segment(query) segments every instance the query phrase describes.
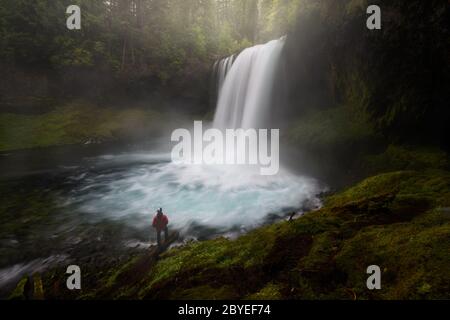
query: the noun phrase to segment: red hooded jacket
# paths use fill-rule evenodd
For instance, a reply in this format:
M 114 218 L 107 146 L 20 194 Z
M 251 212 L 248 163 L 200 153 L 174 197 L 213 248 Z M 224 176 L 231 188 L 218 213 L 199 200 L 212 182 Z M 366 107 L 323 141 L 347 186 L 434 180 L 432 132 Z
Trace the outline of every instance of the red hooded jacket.
M 163 214 L 159 218 L 157 214 L 153 219 L 153 221 L 152 226 L 158 230 L 159 231 L 164 230 L 168 224 L 169 221 L 168 220 L 167 216 Z

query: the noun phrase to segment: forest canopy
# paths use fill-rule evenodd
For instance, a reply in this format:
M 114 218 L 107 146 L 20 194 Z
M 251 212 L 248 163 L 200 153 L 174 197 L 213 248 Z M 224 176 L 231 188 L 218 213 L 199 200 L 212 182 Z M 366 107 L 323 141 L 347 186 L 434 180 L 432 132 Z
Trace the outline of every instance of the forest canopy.
M 58 70 L 71 67 L 92 68 L 117 72 L 134 72 L 155 74 L 163 81 L 180 70 L 187 63 L 197 59 L 212 59 L 233 53 L 253 43 L 283 35 L 301 0 L 109 0 L 103 1 L 81 0 L 5 0 L 0 3 L 0 39 L 1 43 L 0 58 L 3 63 L 30 68 Z M 78 31 L 69 31 L 65 26 L 65 9 L 72 4 L 80 5 L 82 16 L 82 29 Z
M 344 105 L 353 108 L 350 114 L 361 114 L 375 123 L 387 134 L 423 136 L 422 132 L 429 132 L 434 140 L 441 140 L 441 130 L 446 127 L 448 91 L 445 84 L 448 79 L 448 4 L 444 1 L 368 0 L 162 0 L 1 0 L 0 5 L 0 108 L 2 112 L 28 110 L 48 111 L 50 105 L 62 105 L 74 100 L 85 100 L 99 106 L 129 106 L 133 103 L 163 109 L 167 107 L 199 114 L 211 113 L 214 105 L 211 95 L 211 70 L 214 62 L 252 45 L 265 42 L 288 34 L 285 49 L 285 63 L 290 66 L 286 85 L 293 114 L 297 116 L 309 109 L 315 110 Z M 378 3 L 383 9 L 383 29 L 375 32 L 366 28 L 366 11 L 368 3 Z M 74 3 L 81 7 L 81 30 L 69 30 L 66 26 L 66 8 Z
M 155 92 L 160 88 L 177 92 L 183 91 L 192 96 L 205 96 L 205 92 L 199 95 L 198 90 L 203 87 L 213 62 L 222 57 L 235 53 L 250 45 L 283 36 L 293 24 L 302 0 L 86 0 L 2 0 L 0 4 L 0 66 L 4 75 L 0 81 L 0 106 L 29 104 L 30 96 L 34 99 L 69 99 L 86 98 L 97 101 L 114 101 L 114 96 L 120 96 L 127 100 L 131 97 L 139 99 L 148 94 L 150 88 Z M 81 30 L 69 30 L 66 26 L 66 8 L 75 4 L 81 8 Z

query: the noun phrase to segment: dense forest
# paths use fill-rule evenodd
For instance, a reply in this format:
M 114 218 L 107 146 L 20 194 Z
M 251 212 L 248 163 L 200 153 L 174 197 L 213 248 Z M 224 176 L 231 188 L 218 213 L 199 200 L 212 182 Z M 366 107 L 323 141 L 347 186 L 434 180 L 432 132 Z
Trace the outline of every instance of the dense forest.
M 76 1 L 58 0 L 18 1 L 7 0 L 0 3 L 0 32 L 1 49 L 0 56 L 3 74 L 0 85 L 2 104 L 28 97 L 41 98 L 55 98 L 86 97 L 97 101 L 112 100 L 110 96 L 119 95 L 130 100 L 150 94 L 157 87 L 180 87 L 185 91 L 201 91 L 212 64 L 217 58 L 231 54 L 251 45 L 286 33 L 289 24 L 293 23 L 300 1 L 258 0 L 238 1 L 228 0 L 136 0 L 95 1 L 85 0 Z M 79 4 L 82 14 L 82 30 L 72 32 L 66 28 L 66 8 L 71 4 Z
M 448 14 L 445 1 L 436 0 L 426 3 L 395 1 L 391 2 L 379 1 L 385 7 L 384 22 L 386 26 L 379 33 L 356 27 L 365 25 L 364 1 L 347 2 L 290 0 L 152 0 L 78 1 L 82 14 L 82 30 L 70 31 L 65 26 L 66 19 L 65 8 L 73 2 L 61 0 L 18 1 L 6 0 L 0 4 L 0 61 L 3 76 L 0 80 L 0 109 L 5 110 L 48 110 L 49 106 L 62 105 L 69 101 L 83 99 L 98 105 L 121 105 L 151 104 L 155 107 L 167 106 L 166 97 L 183 100 L 185 110 L 201 113 L 211 112 L 215 107 L 210 98 L 211 66 L 219 58 L 240 52 L 243 48 L 289 34 L 286 52 L 289 71 L 287 86 L 290 92 L 290 104 L 297 115 L 309 109 L 326 108 L 342 105 L 354 105 L 356 113 L 370 117 L 385 134 L 407 139 L 424 137 L 446 144 L 440 139 L 446 132 L 448 89 L 445 85 L 448 80 L 448 28 L 445 23 Z

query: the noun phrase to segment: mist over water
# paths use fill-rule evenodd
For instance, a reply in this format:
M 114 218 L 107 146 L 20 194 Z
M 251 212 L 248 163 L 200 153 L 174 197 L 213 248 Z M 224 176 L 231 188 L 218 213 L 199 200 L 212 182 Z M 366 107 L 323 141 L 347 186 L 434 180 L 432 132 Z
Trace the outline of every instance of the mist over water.
M 232 229 L 247 229 L 262 223 L 269 213 L 281 215 L 287 211 L 299 208 L 304 201 L 313 199 L 318 188 L 314 180 L 295 176 L 282 169 L 276 176 L 261 176 L 255 167 L 199 165 L 180 165 L 172 163 L 168 157 L 164 161 L 162 155 L 158 156 L 159 163 L 151 163 L 156 159 L 145 155 L 126 155 L 95 158 L 91 160 L 96 167 L 105 167 L 97 173 L 82 173 L 70 178 L 82 180 L 71 192 L 64 205 L 73 206 L 97 219 L 109 218 L 123 220 L 138 227 L 146 220 L 149 228 L 152 215 L 158 207 L 162 207 L 169 216 L 171 227 L 187 232 L 191 226 L 202 226 L 212 228 L 219 232 L 226 232 Z M 140 157 L 140 164 L 130 165 L 122 170 L 108 170 L 107 166 L 117 161 L 123 162 L 128 157 L 134 161 Z

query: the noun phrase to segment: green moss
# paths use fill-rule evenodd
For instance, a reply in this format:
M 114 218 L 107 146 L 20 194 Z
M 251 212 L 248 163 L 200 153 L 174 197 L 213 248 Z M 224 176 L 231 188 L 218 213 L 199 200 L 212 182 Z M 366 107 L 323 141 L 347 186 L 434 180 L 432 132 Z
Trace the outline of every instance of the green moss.
M 279 300 L 283 298 L 282 294 L 280 292 L 282 286 L 270 282 L 263 288 L 259 291 L 253 294 L 249 295 L 246 299 L 253 300 Z
M 401 184 L 415 176 L 414 172 L 401 171 L 379 175 L 366 179 L 357 185 L 346 190 L 345 191 L 327 198 L 326 203 L 329 206 L 333 206 L 342 205 L 347 203 L 369 198 L 382 194 L 393 193 L 397 193 L 400 189 Z
M 118 277 L 126 271 L 128 270 L 139 260 L 140 256 L 137 256 L 131 259 L 125 264 L 116 269 L 111 270 L 108 275 L 105 286 L 106 288 L 110 288 L 114 286 L 117 282 Z
M 447 154 L 440 149 L 427 147 L 410 147 L 395 145 L 389 145 L 383 153 L 375 155 L 366 156 L 363 160 L 363 167 L 372 172 L 378 172 L 398 170 L 418 170 L 429 169 L 431 168 L 445 170 L 449 168 L 450 162 Z
M 311 212 L 306 214 L 292 224 L 291 228 L 293 228 L 296 233 L 302 234 L 315 235 L 324 232 L 332 230 L 339 226 L 341 222 L 339 218 L 335 216 L 331 215 L 325 210 L 319 210 L 321 211 Z
M 332 232 L 328 232 L 320 233 L 318 236 L 314 237 L 314 242 L 312 247 L 308 255 L 304 257 L 299 261 L 298 268 L 300 270 L 314 272 L 319 272 L 325 268 L 327 268 L 330 260 L 336 253 L 338 249 L 340 241 L 338 239 L 336 231 Z
M 409 171 L 399 171 L 379 175 L 368 178 L 356 186 L 336 195 L 329 197 L 325 203 L 329 206 L 335 206 L 383 195 L 398 195 L 396 204 L 400 205 L 400 202 L 408 196 L 411 201 L 414 198 L 423 200 L 427 197 L 431 198 L 438 205 L 444 205 L 449 202 L 447 197 L 450 191 L 450 186 L 449 181 L 450 177 L 449 172 L 443 171 L 429 171 L 425 172 Z
M 406 224 L 396 224 L 382 227 L 378 226 L 364 228 L 353 238 L 345 242 L 342 249 L 336 257 L 336 262 L 339 268 L 348 275 L 347 284 L 359 297 L 366 298 L 393 299 L 413 299 L 424 298 L 433 299 L 445 297 L 449 290 L 450 276 L 447 271 L 450 260 L 450 254 L 448 250 L 450 243 L 450 226 L 448 222 L 444 225 L 436 225 L 424 230 L 414 222 Z M 364 269 L 373 264 L 378 265 L 382 270 L 382 286 L 383 290 L 370 292 L 366 289 L 365 282 L 367 276 Z
M 43 114 L 31 115 L 7 113 L 0 113 L 0 151 L 5 151 L 38 147 L 42 147 L 85 143 L 89 139 L 107 140 L 114 139 L 116 134 L 125 131 L 131 131 L 148 126 L 156 126 L 161 117 L 158 113 L 150 110 L 136 109 L 101 108 L 90 105 L 84 105 L 73 104 L 64 106 Z
M 174 278 L 180 270 L 182 270 L 183 266 L 187 260 L 186 258 L 191 255 L 195 252 L 196 244 L 193 244 L 181 249 L 176 249 L 171 251 L 157 264 L 152 271 L 150 277 L 148 280 L 148 287 L 143 290 L 141 294 L 144 294 L 152 285 L 158 281 L 162 281 L 166 279 Z
M 28 278 L 27 276 L 24 276 L 19 282 L 16 286 L 12 293 L 10 294 L 9 299 L 12 300 L 24 300 L 26 299 L 25 294 L 25 285 L 27 284 Z
M 34 287 L 33 298 L 35 300 L 43 300 L 44 298 L 44 292 L 42 280 L 40 274 L 37 274 L 37 273 L 33 275 L 33 283 L 34 281 L 33 289 Z
M 161 259 L 152 270 L 146 283 L 146 287 L 140 292 L 140 296 L 144 296 L 158 284 L 170 279 L 181 277 L 195 277 L 198 270 L 207 270 L 211 268 L 224 270 L 238 266 L 244 268 L 250 268 L 263 262 L 265 258 L 270 252 L 270 248 L 274 245 L 277 234 L 282 232 L 277 224 L 269 227 L 259 229 L 236 240 L 232 241 L 222 238 L 208 241 L 192 243 L 180 248 L 174 249 L 161 256 Z

